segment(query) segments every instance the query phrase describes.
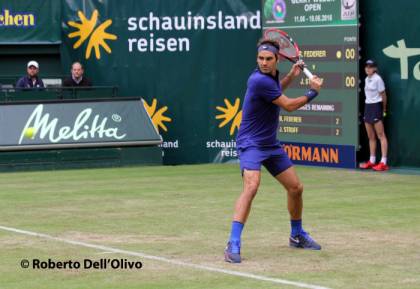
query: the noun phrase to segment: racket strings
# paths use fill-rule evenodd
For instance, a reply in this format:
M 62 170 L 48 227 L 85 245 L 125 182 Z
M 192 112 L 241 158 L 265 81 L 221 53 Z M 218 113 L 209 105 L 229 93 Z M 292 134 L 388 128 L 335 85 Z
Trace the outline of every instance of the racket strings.
M 266 35 L 269 39 L 273 40 L 279 43 L 280 49 L 279 53 L 283 55 L 284 56 L 291 58 L 295 58 L 299 56 L 299 53 L 295 46 L 291 41 L 290 39 L 280 33 L 273 31 L 272 31 Z

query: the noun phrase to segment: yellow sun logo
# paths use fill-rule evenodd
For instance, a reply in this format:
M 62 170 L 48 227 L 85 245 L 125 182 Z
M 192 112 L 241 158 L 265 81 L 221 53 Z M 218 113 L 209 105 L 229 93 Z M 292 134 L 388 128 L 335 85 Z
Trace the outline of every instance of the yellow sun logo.
M 82 11 L 78 11 L 78 15 L 80 19 L 80 22 L 68 21 L 68 25 L 78 30 L 68 34 L 68 38 L 74 38 L 78 37 L 78 40 L 74 43 L 73 48 L 76 49 L 78 48 L 89 38 L 85 54 L 85 58 L 88 59 L 90 58 L 92 50 L 94 49 L 96 58 L 99 59 L 101 58 L 101 54 L 100 47 L 102 47 L 107 53 L 111 53 L 111 49 L 105 40 L 116 40 L 117 36 L 104 31 L 113 23 L 111 19 L 107 20 L 101 24 L 95 29 L 98 19 L 98 11 L 94 10 L 89 20 Z
M 221 128 L 228 124 L 228 123 L 232 121 L 230 129 L 230 133 L 231 137 L 234 133 L 236 128 L 238 130 L 242 119 L 242 109 L 241 111 L 239 110 L 240 104 L 240 99 L 236 98 L 235 102 L 232 106 L 228 99 L 224 99 L 224 104 L 225 102 L 226 107 L 217 106 L 216 109 L 222 113 L 218 115 L 216 115 L 215 119 L 223 119 L 223 121 L 219 124 L 219 128 Z
M 146 101 L 143 101 L 146 111 L 149 115 L 150 116 L 155 127 L 159 130 L 159 128 L 165 131 L 166 132 L 168 131 L 166 126 L 163 122 L 171 122 L 172 120 L 171 118 L 164 115 L 164 113 L 168 110 L 167 106 L 162 107 L 156 111 L 157 107 L 157 99 L 153 99 L 151 105 L 148 105 Z

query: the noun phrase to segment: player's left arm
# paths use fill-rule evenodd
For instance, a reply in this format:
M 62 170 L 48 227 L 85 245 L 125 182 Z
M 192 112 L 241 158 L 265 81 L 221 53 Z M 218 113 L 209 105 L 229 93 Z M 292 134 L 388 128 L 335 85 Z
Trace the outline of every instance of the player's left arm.
M 290 98 L 283 94 L 281 96 L 275 99 L 272 103 L 276 105 L 289 112 L 295 111 L 309 102 L 309 100 L 307 96 L 302 96 L 295 98 Z
M 387 111 L 387 96 L 386 91 L 382 91 L 384 92 L 380 92 L 380 96 L 382 97 L 383 106 L 383 110 L 385 114 Z
M 382 78 L 379 77 L 378 86 L 379 95 L 382 97 L 383 107 L 384 114 L 387 110 L 387 97 L 385 89 L 385 85 L 382 79 Z
M 305 64 L 301 61 L 295 63 L 292 67 L 288 74 L 280 81 L 283 91 L 287 89 L 293 81 L 295 78 L 299 76 L 302 70 L 301 70 L 300 66 L 304 65 Z
M 321 88 L 322 84 L 322 80 L 320 79 L 316 76 L 314 76 L 310 81 L 310 88 L 305 95 L 295 98 L 290 98 L 283 94 L 279 97 L 273 100 L 272 103 L 280 107 L 289 112 L 295 111 L 296 110 L 308 103 L 315 98 L 318 94 Z

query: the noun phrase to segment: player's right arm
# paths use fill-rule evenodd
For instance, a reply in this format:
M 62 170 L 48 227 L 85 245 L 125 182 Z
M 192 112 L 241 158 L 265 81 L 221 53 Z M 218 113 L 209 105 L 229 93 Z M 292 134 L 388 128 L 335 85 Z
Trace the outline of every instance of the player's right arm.
M 289 112 L 295 111 L 309 102 L 314 98 L 316 97 L 320 90 L 322 85 L 322 81 L 316 76 L 314 76 L 310 81 L 310 89 L 306 95 L 295 98 L 290 98 L 283 94 L 279 97 L 272 101 L 272 103 L 276 105 Z

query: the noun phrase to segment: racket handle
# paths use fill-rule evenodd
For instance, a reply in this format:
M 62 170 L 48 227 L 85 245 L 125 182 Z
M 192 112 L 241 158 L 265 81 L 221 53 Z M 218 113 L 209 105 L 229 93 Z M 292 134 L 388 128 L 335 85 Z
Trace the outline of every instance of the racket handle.
M 313 74 L 305 67 L 302 69 L 304 74 L 310 79 L 314 78 L 313 77 Z

